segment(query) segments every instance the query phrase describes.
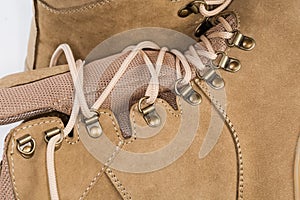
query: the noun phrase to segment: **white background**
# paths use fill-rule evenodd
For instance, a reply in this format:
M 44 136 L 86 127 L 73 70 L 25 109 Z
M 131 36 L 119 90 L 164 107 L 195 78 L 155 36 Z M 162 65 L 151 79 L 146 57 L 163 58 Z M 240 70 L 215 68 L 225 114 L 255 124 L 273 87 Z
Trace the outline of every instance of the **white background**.
M 32 16 L 32 0 L 9 0 L 1 3 L 0 12 L 0 78 L 6 75 L 14 73 L 24 71 L 26 52 L 27 54 L 27 47 L 30 29 L 31 20 Z M 5 126 L 0 126 L 0 159 L 1 161 L 3 150 L 3 142 L 5 137 L 11 128 L 17 125 L 15 124 L 11 125 Z

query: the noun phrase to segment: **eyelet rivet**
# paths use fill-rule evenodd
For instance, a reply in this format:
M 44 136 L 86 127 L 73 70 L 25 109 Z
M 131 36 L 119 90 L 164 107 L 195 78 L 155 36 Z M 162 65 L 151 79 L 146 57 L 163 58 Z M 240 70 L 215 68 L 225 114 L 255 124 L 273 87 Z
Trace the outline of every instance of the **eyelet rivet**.
M 58 149 L 59 149 L 62 143 L 64 138 L 64 134 L 62 130 L 60 128 L 56 127 L 54 128 L 53 128 L 49 130 L 45 131 L 45 134 L 44 139 L 47 144 L 51 139 L 53 137 L 57 135 L 60 135 L 60 139 L 55 145 L 57 150 Z
M 34 139 L 28 134 L 25 135 L 21 137 L 16 140 L 17 142 L 17 149 L 24 158 L 28 159 L 32 157 L 34 153 L 36 148 L 36 144 Z
M 84 120 L 85 122 L 85 123 L 89 136 L 95 139 L 99 138 L 102 135 L 103 131 L 101 126 L 99 122 L 99 115 L 97 114 L 92 117 Z
M 147 106 L 142 108 L 142 103 L 150 97 L 144 97 L 139 100 L 138 107 L 139 112 L 142 114 L 145 121 L 150 127 L 157 127 L 161 125 L 161 119 L 157 112 L 156 111 L 154 104 L 151 104 Z
M 197 0 L 193 1 L 189 3 L 183 7 L 178 11 L 178 16 L 182 18 L 188 17 L 191 13 L 196 14 L 200 13 L 200 12 L 199 8 L 201 4 L 205 4 L 206 5 L 205 1 L 203 0 Z
M 227 39 L 226 42 L 229 47 L 236 47 L 243 50 L 248 51 L 252 50 L 255 47 L 256 43 L 254 39 L 250 37 L 243 35 L 240 31 L 236 30 L 233 32 L 234 34 L 231 40 Z
M 237 72 L 241 69 L 241 65 L 240 61 L 234 58 L 230 57 L 224 52 L 217 52 L 217 57 L 213 62 L 212 60 L 212 64 L 215 68 L 219 69 L 220 68 L 225 70 L 226 71 L 233 73 Z
M 207 68 L 208 68 L 204 73 L 202 76 L 198 71 L 197 75 L 200 79 L 204 80 L 211 88 L 218 90 L 224 88 L 225 84 L 224 80 L 223 79 L 220 75 L 219 76 L 213 66 L 208 65 Z
M 184 18 L 190 15 L 191 14 L 190 10 L 186 8 L 183 8 L 178 11 L 178 16 L 182 18 Z
M 199 105 L 202 101 L 202 96 L 193 89 L 190 83 L 189 83 L 185 85 L 181 88 L 179 90 L 179 83 L 184 79 L 178 79 L 175 83 L 175 93 L 179 96 L 180 96 L 188 103 L 193 106 L 195 106 Z

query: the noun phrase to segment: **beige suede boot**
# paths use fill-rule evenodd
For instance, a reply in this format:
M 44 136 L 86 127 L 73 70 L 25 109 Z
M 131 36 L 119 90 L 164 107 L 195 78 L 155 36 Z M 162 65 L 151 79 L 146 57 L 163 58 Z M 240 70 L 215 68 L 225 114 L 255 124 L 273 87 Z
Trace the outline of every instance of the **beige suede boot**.
M 75 58 L 85 58 L 88 54 L 95 46 L 113 35 L 132 29 L 147 27 L 157 27 L 166 28 L 178 31 L 188 35 L 192 35 L 199 21 L 199 16 L 194 15 L 188 18 L 179 18 L 177 11 L 190 2 L 190 0 L 173 1 L 171 0 L 154 0 L 150 1 L 132 0 L 116 0 L 118 1 L 102 0 L 97 1 L 91 0 L 66 1 L 48 0 L 34 0 L 34 6 L 35 16 L 32 27 L 31 38 L 29 44 L 26 68 L 29 70 L 47 67 L 50 61 L 50 56 L 59 44 L 63 43 L 67 43 L 72 46 Z
M 219 17 L 207 19 L 201 30 L 214 26 L 204 34 L 215 52 L 224 52 L 232 43 L 236 44 L 229 54 L 239 59 L 243 66 L 240 71 L 240 63 L 226 54 L 220 53 L 214 61 L 201 54 L 199 58 L 206 68 L 199 69 L 199 62 L 191 50 L 185 54 L 190 66 L 190 72 L 180 52 L 174 51 L 168 52 L 147 43 L 136 47 L 147 47 L 133 58 L 124 74 L 124 79 L 119 79 L 121 86 L 112 88 L 95 115 L 78 120 L 73 131 L 62 139 L 63 130 L 68 130 L 65 126 L 69 119 L 66 115 L 70 115 L 76 98 L 82 86 L 89 107 L 94 107 L 96 100 L 103 95 L 118 71 L 134 51 L 130 48 L 122 53 L 86 64 L 81 75 L 82 61 L 74 62 L 66 46 L 61 47 L 67 52 L 68 66 L 59 66 L 20 74 L 1 79 L 0 100 L 1 107 L 0 122 L 4 124 L 25 119 L 26 121 L 12 131 L 7 137 L 0 182 L 0 198 L 5 199 L 57 199 L 58 193 L 60 199 L 236 199 L 299 199 L 299 143 L 299 102 L 300 88 L 297 82 L 299 55 L 299 45 L 295 44 L 299 34 L 299 22 L 293 14 L 299 12 L 300 7 L 295 0 L 288 4 L 281 2 L 262 2 L 252 1 L 247 4 L 243 2 L 233 2 L 231 6 L 240 12 L 241 30 L 256 39 L 256 50 L 249 52 L 241 51 L 240 48 L 252 49 L 254 44 L 252 39 L 239 34 L 239 21 L 234 14 L 224 14 Z M 41 68 L 49 66 L 51 55 L 57 45 L 65 41 L 38 44 L 48 46 L 43 56 L 37 52 L 36 63 L 40 62 Z M 150 80 L 155 76 L 150 63 L 154 65 L 162 61 L 159 92 L 154 104 L 148 102 L 158 89 Z M 69 40 L 76 58 L 84 58 L 94 46 L 84 48 L 78 47 Z M 126 118 L 118 112 L 118 106 L 128 103 L 130 112 Z M 206 39 L 202 37 L 197 50 L 208 50 Z M 48 4 L 37 2 L 40 7 L 54 11 Z M 225 19 L 232 29 L 232 34 L 223 34 L 227 31 Z M 226 84 L 226 103 L 224 99 L 224 92 L 217 92 Z M 88 4 L 81 12 L 94 8 L 93 4 Z M 183 20 L 192 20 L 199 15 L 192 14 Z M 212 37 L 216 32 L 222 33 L 224 38 Z M 239 133 L 239 138 L 227 114 L 228 113 Z M 77 67 L 78 71 L 67 72 L 70 66 Z M 188 84 L 181 82 L 188 78 L 188 73 L 192 81 Z M 176 11 L 186 7 L 188 2 L 184 2 Z M 55 64 L 59 54 L 58 52 L 50 64 Z M 216 128 L 224 122 L 225 126 L 220 128 L 220 134 Z M 128 92 L 132 86 L 136 90 L 132 93 Z M 226 71 L 234 72 L 239 70 L 234 76 Z M 128 79 L 130 72 L 135 76 Z M 191 31 L 197 27 L 193 23 Z M 284 17 L 277 13 L 285 13 Z M 142 98 L 149 95 L 150 99 Z M 78 53 L 79 49 L 85 53 Z M 146 78 L 147 86 L 143 82 Z M 123 100 L 129 98 L 128 102 Z

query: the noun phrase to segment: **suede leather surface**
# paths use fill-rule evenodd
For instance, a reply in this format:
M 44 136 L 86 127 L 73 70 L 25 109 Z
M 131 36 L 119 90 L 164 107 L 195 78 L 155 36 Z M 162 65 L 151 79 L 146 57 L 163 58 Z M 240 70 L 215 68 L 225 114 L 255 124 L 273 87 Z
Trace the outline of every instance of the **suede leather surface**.
M 69 9 L 73 7 L 80 7 L 84 5 L 92 4 L 96 2 L 101 2 L 101 1 L 93 0 L 66 0 L 62 1 L 58 0 L 45 0 L 47 1 L 42 0 L 42 2 L 46 3 L 50 6 L 52 7 L 56 7 L 58 9 Z M 102 0 L 103 1 L 102 2 L 106 2 L 104 1 Z
M 283 200 L 294 199 L 293 174 L 295 151 L 300 129 L 299 125 L 300 107 L 299 101 L 300 95 L 300 89 L 298 80 L 300 59 L 299 55 L 300 49 L 298 42 L 300 31 L 300 17 L 294 13 L 300 13 L 300 4 L 298 0 L 286 2 L 276 0 L 272 1 L 234 1 L 231 7 L 239 12 L 241 23 L 241 31 L 247 35 L 252 36 L 257 42 L 256 48 L 250 52 L 245 52 L 234 48 L 228 53 L 242 61 L 243 68 L 236 74 L 221 72 L 226 82 L 228 113 L 237 129 L 239 134 L 244 158 L 244 198 L 252 200 L 261 199 Z M 199 195 L 203 199 L 235 199 L 235 163 L 234 148 L 228 132 L 225 128 L 217 145 L 207 158 L 201 160 L 197 158 L 201 142 L 204 136 L 209 118 L 207 114 L 210 106 L 206 100 L 201 106 L 201 126 L 199 133 L 189 151 L 175 163 L 159 172 L 143 174 L 131 174 L 113 170 L 116 175 L 135 199 L 199 199 Z M 45 10 L 39 5 L 39 19 L 45 19 L 40 21 L 40 33 L 39 37 L 40 45 L 37 52 L 36 66 L 44 67 L 48 65 L 50 56 L 55 47 L 59 42 L 54 34 L 54 26 L 47 29 L 48 25 L 55 24 L 63 18 L 68 19 L 68 16 L 55 15 Z M 68 39 L 62 32 L 62 37 L 73 46 L 77 48 L 76 56 L 81 56 L 90 51 L 95 40 L 94 34 L 90 33 L 90 39 L 82 38 L 88 42 L 80 44 L 72 34 Z M 97 170 L 93 167 L 101 165 L 91 157 L 86 157 L 85 148 L 78 144 L 79 148 L 69 148 L 70 155 L 76 156 L 80 155 L 93 173 L 87 171 L 90 180 Z M 62 161 L 66 156 L 58 153 L 57 158 L 61 164 L 57 164 L 58 174 L 62 174 L 66 163 Z M 126 149 L 136 151 L 143 148 L 143 143 L 137 140 L 131 145 L 125 146 Z M 31 163 L 27 165 L 45 166 L 44 148 L 39 163 Z M 59 183 L 70 184 L 68 178 L 72 175 L 60 175 Z M 113 194 L 117 195 L 111 186 L 101 190 L 106 195 Z M 20 169 L 24 170 L 24 159 L 19 156 L 16 160 Z M 95 199 L 101 193 L 94 189 L 89 195 L 90 199 Z M 78 166 L 73 170 L 78 173 L 87 168 Z M 22 179 L 23 170 L 19 175 L 17 180 L 26 183 L 26 179 Z M 94 188 L 101 188 L 102 177 Z M 65 22 L 69 24 L 74 24 L 71 18 Z M 73 194 L 72 187 L 65 190 Z M 178 20 L 182 19 L 174 17 L 174 24 Z M 43 36 L 43 30 L 49 34 Z M 46 186 L 45 177 L 42 184 Z M 47 186 L 42 191 L 47 192 Z M 63 145 L 62 149 L 70 146 Z M 129 24 L 127 28 L 134 28 Z M 40 192 L 39 197 L 45 193 Z M 199 187 L 187 187 L 190 185 Z M 117 29 L 114 33 L 121 31 Z
M 189 2 L 189 0 L 176 1 L 166 0 L 157 0 L 149 1 L 133 0 L 129 1 L 125 0 L 101 1 L 74 1 L 72 4 L 71 1 L 47 1 L 35 0 L 35 17 L 37 29 L 37 39 L 35 44 L 35 48 L 29 47 L 35 50 L 34 66 L 26 66 L 30 69 L 44 68 L 48 66 L 52 54 L 58 45 L 62 43 L 67 43 L 72 46 L 76 59 L 80 58 L 84 59 L 93 48 L 106 39 L 116 34 L 132 29 L 144 27 L 160 27 L 175 30 L 191 36 L 197 26 L 197 22 L 201 17 L 198 15 L 192 15 L 187 18 L 180 18 L 177 14 L 178 10 Z
M 118 179 L 126 189 L 132 199 L 187 199 L 199 199 L 199 197 L 206 199 L 234 199 L 236 194 L 236 161 L 234 148 L 230 134 L 224 129 L 223 133 L 217 146 L 207 159 L 200 160 L 198 157 L 200 146 L 206 133 L 210 117 L 206 114 L 210 112 L 210 107 L 207 101 L 201 107 L 201 124 L 192 145 L 182 157 L 171 165 L 160 170 L 149 173 L 138 174 L 124 173 L 112 170 Z M 9 158 L 10 166 L 15 188 L 14 188 L 20 199 L 45 199 L 45 194 L 48 194 L 47 176 L 45 165 L 45 160 L 46 144 L 43 138 L 43 132 L 54 127 L 64 127 L 58 118 L 48 117 L 27 122 L 14 129 L 11 133 L 12 137 L 9 143 L 9 147 L 8 152 L 12 152 Z M 76 133 L 73 139 L 67 138 L 60 149 L 55 152 L 55 164 L 59 191 L 61 199 L 78 199 L 85 190 L 96 175 L 103 165 L 92 157 L 82 144 Z M 168 144 L 175 136 L 180 123 L 180 111 L 174 111 L 165 101 L 160 101 L 159 104 L 166 108 L 167 116 L 167 122 L 161 131 L 155 136 L 148 139 L 137 139 L 132 142 L 126 141 L 128 144 L 124 146 L 124 150 L 132 152 L 145 152 L 154 151 Z M 105 197 L 105 199 L 116 199 L 120 198 L 119 193 L 115 190 L 104 174 L 90 190 L 87 195 L 87 199 L 96 199 Z M 37 142 L 37 149 L 33 157 L 27 160 L 20 156 L 15 147 L 15 139 L 25 134 L 31 134 Z M 104 132 L 116 145 L 120 139 L 116 133 L 120 131 L 118 127 L 114 127 L 115 120 L 111 112 L 103 111 L 108 114 L 101 115 L 100 122 L 102 124 Z M 132 109 L 132 116 L 135 111 L 136 121 L 137 124 L 145 125 L 143 120 L 136 109 Z M 34 189 L 30 189 L 30 193 L 27 192 L 32 182 L 38 182 Z M 222 185 L 222 193 L 220 190 L 219 185 Z M 192 119 L 194 116 L 184 116 Z
M 210 111 L 211 107 L 208 101 L 204 101 L 200 108 L 201 109 L 199 127 L 197 133 L 191 145 L 185 153 L 180 158 L 170 165 L 156 171 L 145 173 L 128 173 L 117 170 L 113 170 L 119 179 L 131 194 L 133 199 L 194 199 L 235 199 L 236 195 L 236 160 L 234 146 L 230 134 L 225 125 L 218 143 L 209 156 L 203 159 L 199 159 L 199 151 L 204 138 L 207 132 L 210 121 Z M 124 147 L 124 150 L 132 152 L 149 152 L 158 150 L 170 143 L 177 133 L 181 115 L 177 112 L 177 116 L 168 111 L 168 118 L 164 128 L 160 133 L 155 136 L 148 139 L 137 139 L 132 143 Z M 136 121 L 143 123 L 140 115 L 136 114 L 137 118 Z M 184 115 L 183 117 L 193 120 L 193 116 Z M 170 106 L 166 106 L 167 110 L 171 109 Z M 171 158 L 174 155 L 170 153 Z
M 55 117 L 47 117 L 25 122 L 11 131 L 11 139 L 8 144 L 8 158 L 16 197 L 20 199 L 50 199 L 46 167 L 46 143 L 44 140 L 44 131 L 57 127 L 63 129 L 63 125 L 60 119 Z M 60 149 L 55 152 L 55 162 L 58 186 L 61 199 L 79 199 L 103 166 L 89 155 L 80 141 L 77 134 L 75 133 L 74 138 L 66 138 L 63 143 Z M 106 199 L 119 199 L 120 197 L 111 182 L 104 173 L 94 187 L 92 192 L 89 193 L 86 199 L 97 199 L 102 198 L 104 193 Z M 16 149 L 16 139 L 26 134 L 30 134 L 35 139 L 36 145 L 36 151 L 32 158 L 28 159 L 24 159 Z
M 245 199 L 274 199 L 278 200 L 293 199 L 293 165 L 297 141 L 300 131 L 300 87 L 298 77 L 300 73 L 300 47 L 299 43 L 300 33 L 300 17 L 294 13 L 300 13 L 300 2 L 296 0 L 285 2 L 278 0 L 273 1 L 234 1 L 231 8 L 236 10 L 240 13 L 241 27 L 241 31 L 247 35 L 251 36 L 256 40 L 257 44 L 256 48 L 250 52 L 244 52 L 237 49 L 232 49 L 228 55 L 238 58 L 242 63 L 243 67 L 237 74 L 222 73 L 226 83 L 226 90 L 228 106 L 228 113 L 240 134 L 240 138 L 244 156 L 245 194 Z

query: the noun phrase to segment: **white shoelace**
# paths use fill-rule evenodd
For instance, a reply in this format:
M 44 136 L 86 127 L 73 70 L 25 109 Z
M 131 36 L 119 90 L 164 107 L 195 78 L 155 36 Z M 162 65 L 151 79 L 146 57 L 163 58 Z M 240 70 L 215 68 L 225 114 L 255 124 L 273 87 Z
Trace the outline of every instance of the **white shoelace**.
M 232 1 L 233 0 L 204 0 L 205 4 L 203 3 L 200 4 L 200 8 L 199 9 L 201 14 L 205 17 L 209 17 L 214 16 L 218 14 L 228 7 Z M 218 5 L 219 6 L 212 10 L 207 10 L 206 7 L 206 5 L 210 6 L 214 6 Z
M 200 71 L 202 71 L 205 67 L 205 66 L 201 60 L 200 57 L 201 56 L 205 57 L 211 60 L 215 60 L 217 57 L 217 55 L 215 51 L 212 46 L 211 41 L 210 43 L 209 39 L 214 38 L 218 38 L 229 39 L 233 37 L 235 33 L 232 33 L 233 30 L 229 23 L 222 17 L 219 17 L 218 20 L 223 26 L 226 30 L 226 32 L 214 32 L 208 35 L 207 37 L 204 35 L 201 36 L 200 39 L 204 44 L 208 51 L 202 50 L 198 43 L 189 47 L 189 50 L 185 52 L 185 56 L 189 61 L 191 63 Z
M 147 103 L 151 104 L 156 101 L 159 91 L 159 76 L 164 58 L 165 54 L 169 50 L 165 47 L 161 48 L 155 43 L 148 41 L 144 41 L 135 46 L 127 47 L 123 52 L 130 52 L 122 64 L 119 69 L 103 92 L 91 108 L 89 108 L 84 95 L 83 88 L 83 61 L 79 60 L 75 61 L 71 49 L 67 44 L 63 44 L 58 47 L 51 58 L 50 67 L 56 65 L 58 59 L 62 52 L 65 54 L 72 78 L 75 90 L 75 93 L 72 110 L 68 123 L 63 131 L 63 137 L 66 137 L 72 130 L 76 123 L 80 111 L 80 109 L 85 118 L 92 118 L 96 113 L 122 76 L 134 58 L 140 53 L 142 56 L 146 64 L 151 75 L 145 96 L 148 96 Z M 201 36 L 200 38 L 208 50 L 208 51 L 201 50 L 199 44 L 192 45 L 184 55 L 176 49 L 170 50 L 176 57 L 176 70 L 178 79 L 182 79 L 181 84 L 188 84 L 192 78 L 192 71 L 189 62 L 193 64 L 198 70 L 203 70 L 205 67 L 199 56 L 205 57 L 211 60 L 215 59 L 217 56 L 208 38 L 215 38 L 217 37 L 227 39 L 231 38 L 233 35 L 231 25 L 223 18 L 219 16 L 218 20 L 225 28 L 227 32 L 215 32 L 207 36 Z M 56 144 L 62 140 L 62 135 L 56 135 L 49 140 L 47 148 L 47 169 L 50 194 L 52 200 L 58 200 L 59 198 L 57 187 L 57 181 L 56 181 L 54 157 Z M 155 67 L 143 49 L 148 49 L 159 50 L 159 53 Z M 183 67 L 184 73 L 183 79 L 181 72 L 181 66 Z

